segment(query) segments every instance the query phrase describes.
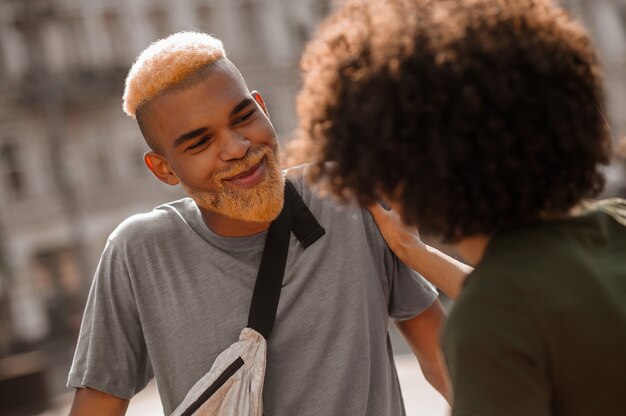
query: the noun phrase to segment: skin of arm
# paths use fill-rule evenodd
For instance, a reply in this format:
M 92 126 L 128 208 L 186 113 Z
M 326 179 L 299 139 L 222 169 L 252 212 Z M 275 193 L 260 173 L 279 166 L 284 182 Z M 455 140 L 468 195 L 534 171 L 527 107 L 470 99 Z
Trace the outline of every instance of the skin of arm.
M 396 322 L 396 324 L 417 358 L 423 373 L 428 382 L 450 403 L 452 398 L 449 380 L 447 379 L 444 361 L 439 348 L 439 332 L 446 317 L 445 311 L 440 303 L 437 299 L 431 306 L 420 314 L 408 320 Z
M 416 271 L 444 292 L 450 299 L 457 299 L 466 276 L 474 269 L 434 248 L 423 243 L 417 230 L 403 224 L 398 213 L 393 210 L 386 210 L 377 204 L 368 207 L 386 242 L 399 259 L 410 268 Z
M 78 388 L 76 391 L 72 407 L 68 416 L 125 416 L 129 401 L 91 388 Z

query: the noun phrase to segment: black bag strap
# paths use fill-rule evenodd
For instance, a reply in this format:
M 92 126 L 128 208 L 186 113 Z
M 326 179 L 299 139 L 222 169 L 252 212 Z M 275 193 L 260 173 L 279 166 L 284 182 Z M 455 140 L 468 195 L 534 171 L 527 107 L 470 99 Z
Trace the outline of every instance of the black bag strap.
M 291 229 L 300 243 L 306 248 L 316 241 L 325 234 L 325 230 L 319 223 L 300 196 L 291 182 L 286 181 L 286 190 L 291 200 L 291 215 L 292 213 Z
M 290 181 L 285 180 L 285 188 L 284 205 L 280 214 L 271 224 L 267 233 L 264 249 L 255 285 L 249 312 L 248 326 L 261 334 L 267 340 L 273 328 L 281 290 L 289 247 L 290 236 L 292 229 L 297 239 L 305 248 L 309 246 L 323 235 L 325 231 L 310 211 Z

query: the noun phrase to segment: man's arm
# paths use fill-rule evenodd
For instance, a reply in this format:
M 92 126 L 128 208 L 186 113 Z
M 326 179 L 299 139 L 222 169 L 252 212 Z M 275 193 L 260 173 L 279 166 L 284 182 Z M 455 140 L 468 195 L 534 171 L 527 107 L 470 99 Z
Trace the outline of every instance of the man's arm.
M 416 271 L 446 294 L 450 299 L 457 299 L 465 278 L 473 269 L 436 249 L 423 243 L 416 229 L 409 228 L 402 223 L 397 213 L 393 211 L 387 211 L 375 203 L 368 208 L 372 215 L 386 242 L 399 259 L 410 268 Z
M 124 416 L 128 407 L 129 401 L 94 389 L 86 388 L 77 388 L 72 407 L 69 416 Z
M 413 318 L 403 321 L 397 322 L 398 327 L 402 333 L 418 360 L 423 373 L 428 382 L 445 397 L 448 402 L 451 403 L 451 392 L 439 346 L 439 332 L 444 321 L 446 314 L 439 300 L 436 300 L 429 308 Z

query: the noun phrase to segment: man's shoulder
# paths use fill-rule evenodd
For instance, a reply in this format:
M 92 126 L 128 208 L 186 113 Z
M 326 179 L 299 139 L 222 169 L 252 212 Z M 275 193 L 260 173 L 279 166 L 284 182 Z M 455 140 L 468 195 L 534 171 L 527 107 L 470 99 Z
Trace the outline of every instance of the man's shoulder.
M 291 182 L 294 186 L 300 195 L 306 192 L 308 193 L 311 192 L 311 188 L 316 188 L 310 180 L 309 181 L 312 170 L 312 164 L 303 164 L 284 169 L 283 171 L 285 178 Z
M 340 214 L 347 212 L 354 213 L 361 210 L 360 206 L 354 202 L 350 201 L 342 201 L 337 197 L 326 187 L 323 179 L 313 180 L 313 174 L 315 170 L 315 165 L 311 164 L 304 164 L 288 168 L 284 170 L 285 177 L 291 182 L 306 204 L 313 210 L 317 208 Z
M 360 240 L 368 242 L 369 248 L 381 253 L 388 248 L 370 213 L 355 201 L 343 201 L 332 193 L 325 185 L 323 181 L 312 181 L 311 174 L 314 169 L 314 165 L 301 165 L 285 170 L 285 176 L 292 183 L 304 202 L 329 235 L 338 236 L 331 241 L 343 243 L 349 240 L 355 242 Z M 342 244 L 340 249 L 344 250 L 356 246 Z M 359 245 L 360 248 L 366 245 Z
M 378 230 L 375 225 L 373 219 L 367 210 L 363 208 L 355 201 L 344 201 L 332 193 L 325 184 L 323 179 L 317 180 L 313 180 L 312 174 L 316 165 L 308 164 L 293 167 L 285 170 L 285 177 L 292 183 L 304 202 L 322 225 L 326 225 L 331 226 L 337 229 L 346 229 L 351 228 L 358 224 L 360 228 L 365 228 L 369 233 L 378 234 Z
M 170 232 L 180 224 L 180 221 L 186 221 L 189 217 L 194 207 L 194 201 L 190 198 L 184 198 L 177 200 L 162 204 L 157 206 L 150 211 L 135 214 L 122 221 L 109 236 L 109 240 L 119 243 L 123 243 L 127 241 L 148 238 Z

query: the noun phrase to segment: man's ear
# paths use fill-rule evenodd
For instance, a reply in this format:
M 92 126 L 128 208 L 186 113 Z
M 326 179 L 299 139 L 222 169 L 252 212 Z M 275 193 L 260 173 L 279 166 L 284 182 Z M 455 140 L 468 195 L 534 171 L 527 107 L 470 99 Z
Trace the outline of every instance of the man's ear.
M 267 117 L 269 118 L 269 113 L 266 105 L 262 97 L 258 91 L 254 90 L 250 93 L 254 99 L 260 106 Z
M 178 179 L 168 162 L 162 155 L 153 151 L 149 151 L 144 154 L 144 161 L 146 165 L 151 172 L 156 178 L 165 183 L 169 185 L 175 185 L 179 183 Z

